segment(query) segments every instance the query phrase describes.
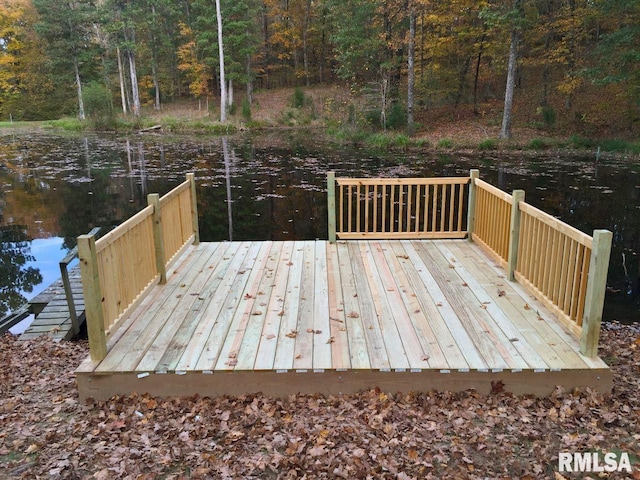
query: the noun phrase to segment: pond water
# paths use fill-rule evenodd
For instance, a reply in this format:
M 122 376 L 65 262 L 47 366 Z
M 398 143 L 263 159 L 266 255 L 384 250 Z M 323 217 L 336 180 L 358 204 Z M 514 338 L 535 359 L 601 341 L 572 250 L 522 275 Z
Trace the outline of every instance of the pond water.
M 195 172 L 197 178 L 200 228 L 202 241 L 239 240 L 327 239 L 326 172 L 335 169 L 337 176 L 461 176 L 478 167 L 482 178 L 504 190 L 524 189 L 528 202 L 589 234 L 596 228 L 607 228 L 614 233 L 604 317 L 607 321 L 640 322 L 640 165 L 637 159 L 597 159 L 595 153 L 586 157 L 549 155 L 538 157 L 524 152 L 451 154 L 428 152 L 376 152 L 354 145 L 337 145 L 320 141 L 314 132 L 263 134 L 256 136 L 170 138 L 156 135 L 110 136 L 64 136 L 47 133 L 27 133 L 0 131 L 0 240 L 4 251 L 0 252 L 0 269 L 6 257 L 10 226 L 20 225 L 26 236 L 20 244 L 27 255 L 25 265 L 40 269 L 45 279 L 30 292 L 17 288 L 27 299 L 47 285 L 57 273 L 47 265 L 58 262 L 75 243 L 75 238 L 95 226 L 110 227 L 117 225 L 145 206 L 147 193 L 165 193 L 184 180 L 185 172 Z M 14 278 L 0 278 L 0 318 L 3 314 L 4 283 L 15 288 L 20 282 Z

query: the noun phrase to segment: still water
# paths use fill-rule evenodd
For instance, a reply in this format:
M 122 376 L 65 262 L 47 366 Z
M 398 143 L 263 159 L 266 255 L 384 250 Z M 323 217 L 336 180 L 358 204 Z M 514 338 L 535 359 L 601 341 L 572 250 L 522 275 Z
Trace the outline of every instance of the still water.
M 470 168 L 480 168 L 481 177 L 504 190 L 524 189 L 528 202 L 589 234 L 596 228 L 607 228 L 614 233 L 604 318 L 626 322 L 640 322 L 640 165 L 637 159 L 597 158 L 595 153 L 584 157 L 547 154 L 539 158 L 527 152 L 450 154 L 427 152 L 393 153 L 367 150 L 356 145 L 336 145 L 320 141 L 313 132 L 255 136 L 171 138 L 153 135 L 121 137 L 109 136 L 64 136 L 42 133 L 0 132 L 0 232 L 18 224 L 26 234 L 23 243 L 30 265 L 41 270 L 43 281 L 22 295 L 29 298 L 58 276 L 54 266 L 75 244 L 75 238 L 96 226 L 111 227 L 120 223 L 145 206 L 147 193 L 165 193 L 184 180 L 186 172 L 196 172 L 200 229 L 202 241 L 239 240 L 281 240 L 327 238 L 326 173 L 335 169 L 337 176 L 467 176 Z M 0 277 L 0 291 L 13 280 Z M 0 268 L 5 259 L 0 251 Z M 6 233 L 0 241 L 8 241 Z

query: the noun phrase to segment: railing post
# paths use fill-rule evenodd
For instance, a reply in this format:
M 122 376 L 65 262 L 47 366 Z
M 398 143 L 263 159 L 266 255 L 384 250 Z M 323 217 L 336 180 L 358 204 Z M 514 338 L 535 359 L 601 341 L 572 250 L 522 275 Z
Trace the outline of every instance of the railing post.
M 79 332 L 79 326 L 72 288 L 70 282 L 68 270 L 68 263 L 70 263 L 77 254 L 77 247 L 75 247 L 63 260 L 59 262 L 60 271 L 68 307 L 69 311 L 72 328 L 72 332 L 75 337 Z
M 513 282 L 515 279 L 514 273 L 517 266 L 520 226 L 521 212 L 519 208 L 519 203 L 525 199 L 525 192 L 522 190 L 516 190 L 512 192 L 512 199 L 510 227 L 507 264 L 508 268 L 508 279 Z
M 153 206 L 153 232 L 155 252 L 157 273 L 160 275 L 160 284 L 166 284 L 166 255 L 164 242 L 161 207 L 159 195 L 155 193 L 147 195 L 148 205 Z
M 474 230 L 475 222 L 476 194 L 476 188 L 475 179 L 479 178 L 479 169 L 471 169 L 470 174 L 469 190 L 468 201 L 467 224 L 468 240 L 471 241 L 472 239 L 472 235 Z
M 78 254 L 81 271 L 84 297 L 87 328 L 89 341 L 90 355 L 92 360 L 98 362 L 104 359 L 107 355 L 106 336 L 105 332 L 104 315 L 102 307 L 102 301 L 103 297 L 100 282 L 97 258 L 95 236 L 93 235 L 82 235 L 78 237 Z
M 582 329 L 580 341 L 580 353 L 591 358 L 597 356 L 599 339 L 606 286 L 607 275 L 612 242 L 612 232 L 605 230 L 594 230 L 593 235 L 592 248 L 588 276 L 584 313 L 582 321 Z
M 199 232 L 199 227 L 197 205 L 197 198 L 195 177 L 194 173 L 187 173 L 186 176 L 187 180 L 190 182 L 191 202 L 192 223 L 193 227 L 193 231 L 195 236 L 194 241 L 195 246 L 200 243 Z
M 328 217 L 328 239 L 330 243 L 336 243 L 336 210 L 335 187 L 335 172 L 332 171 L 327 173 L 327 195 Z

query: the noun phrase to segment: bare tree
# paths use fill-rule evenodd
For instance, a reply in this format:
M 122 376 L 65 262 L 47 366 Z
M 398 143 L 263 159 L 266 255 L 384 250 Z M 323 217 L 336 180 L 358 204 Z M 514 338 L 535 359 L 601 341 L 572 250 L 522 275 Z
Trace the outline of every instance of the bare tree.
M 218 33 L 219 59 L 220 75 L 220 87 L 221 91 L 220 100 L 220 122 L 226 122 L 227 96 L 225 78 L 224 53 L 222 30 L 222 17 L 220 4 L 220 0 L 216 0 L 216 10 Z
M 512 110 L 515 85 L 515 80 L 518 58 L 518 50 L 521 34 L 521 28 L 519 24 L 521 13 L 522 0 L 515 0 L 514 7 L 514 17 L 512 26 L 508 66 L 507 79 L 505 91 L 505 99 L 502 124 L 500 138 L 505 139 L 511 138 L 512 118 Z
M 415 8 L 411 7 L 409 14 L 409 30 L 408 53 L 407 91 L 407 130 L 409 135 L 414 134 L 414 111 L 413 113 L 414 101 L 415 75 L 415 31 L 416 23 Z

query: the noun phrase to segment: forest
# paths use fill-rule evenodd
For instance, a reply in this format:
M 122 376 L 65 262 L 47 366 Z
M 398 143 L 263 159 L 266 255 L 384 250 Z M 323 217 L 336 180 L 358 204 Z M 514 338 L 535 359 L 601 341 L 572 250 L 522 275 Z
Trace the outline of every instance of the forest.
M 169 103 L 190 99 L 224 122 L 226 112 L 240 110 L 245 118 L 250 118 L 254 92 L 289 87 L 305 88 L 338 85 L 348 90 L 354 99 L 344 110 L 349 122 L 385 128 L 407 128 L 411 134 L 417 117 L 422 123 L 435 108 L 481 116 L 496 105 L 503 113 L 501 136 L 510 136 L 511 112 L 550 130 L 557 128 L 590 136 L 637 138 L 640 115 L 640 0 L 64 0 L 0 0 L 0 121 L 119 115 L 138 117 L 145 109 L 160 110 Z

